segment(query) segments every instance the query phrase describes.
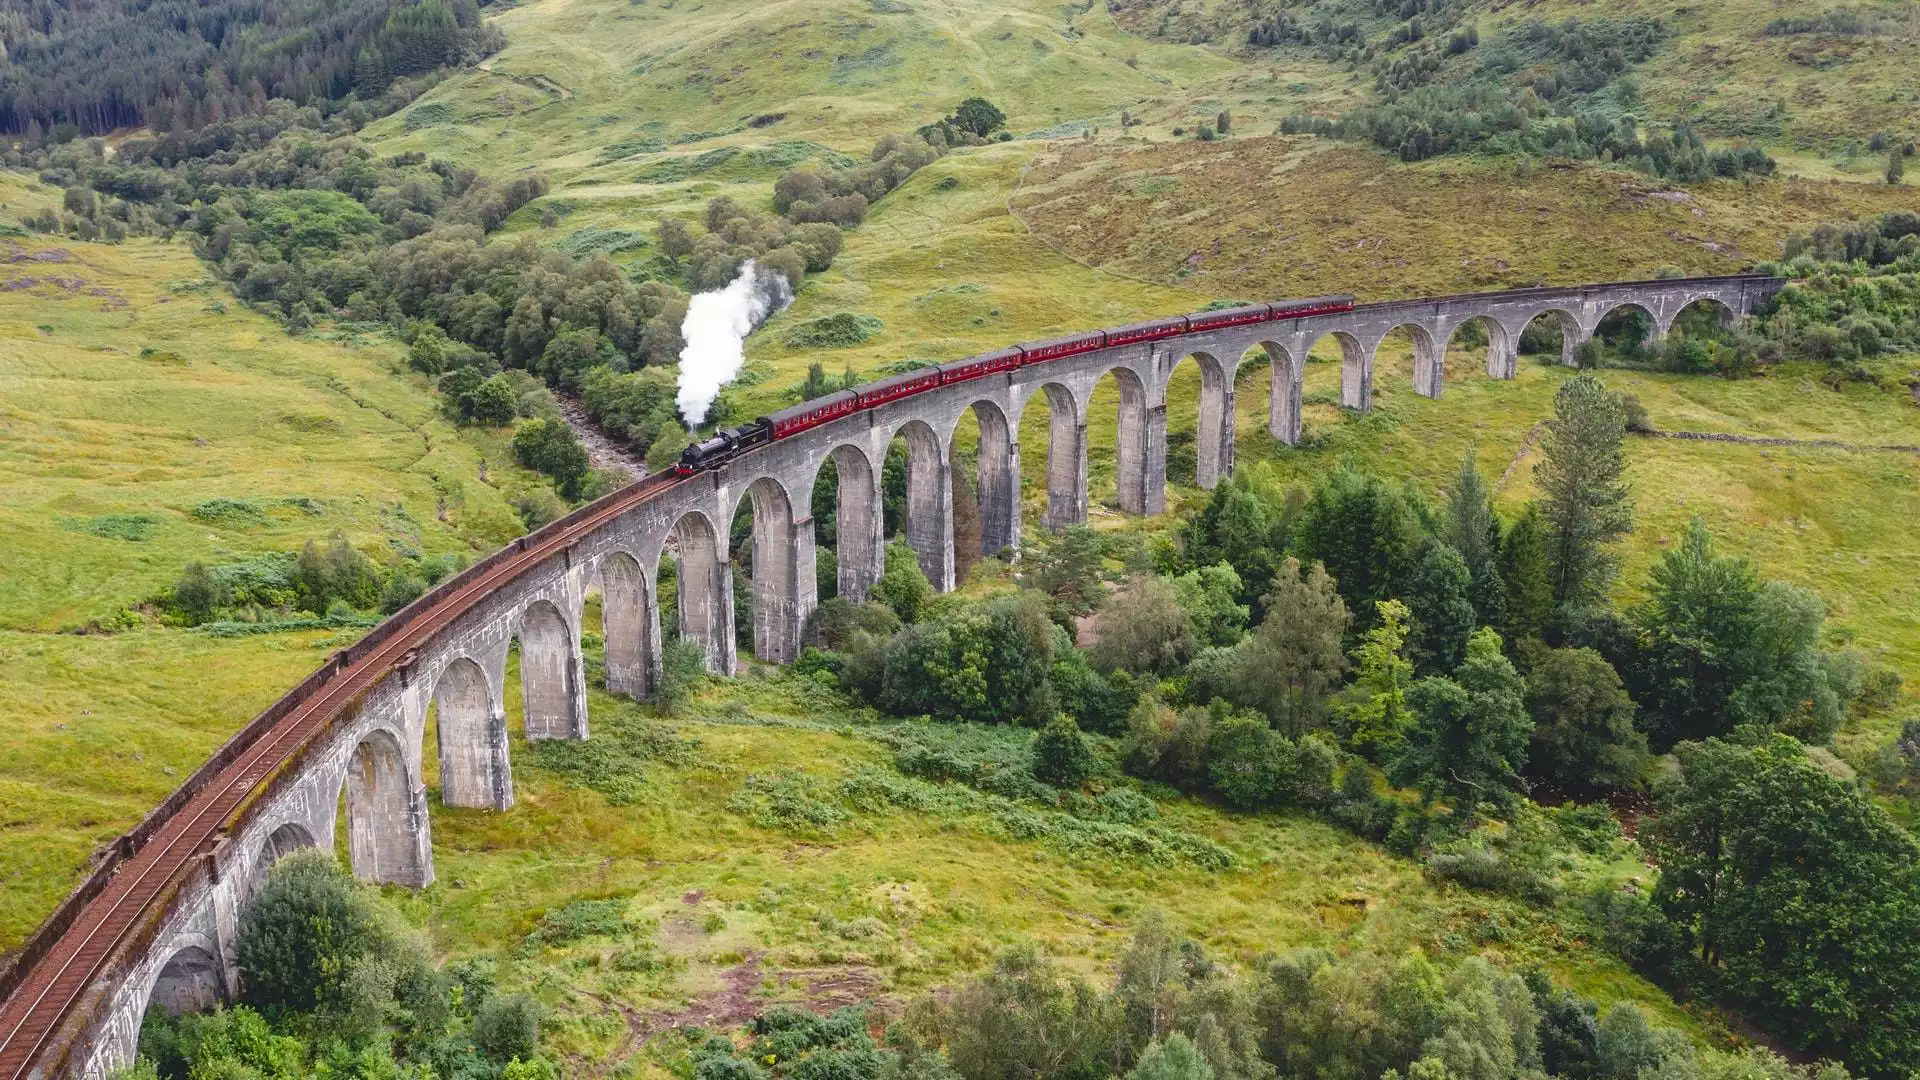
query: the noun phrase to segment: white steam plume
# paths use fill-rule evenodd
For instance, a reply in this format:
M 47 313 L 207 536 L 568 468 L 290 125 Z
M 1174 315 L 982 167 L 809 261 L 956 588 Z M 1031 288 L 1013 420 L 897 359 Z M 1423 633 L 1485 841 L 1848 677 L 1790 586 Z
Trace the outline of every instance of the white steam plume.
M 681 352 L 676 406 L 690 429 L 704 421 L 720 389 L 738 374 L 744 363 L 743 339 L 773 314 L 783 309 L 792 301 L 792 288 L 783 274 L 761 270 L 751 259 L 742 265 L 736 278 L 724 288 L 692 296 L 681 331 L 686 344 Z

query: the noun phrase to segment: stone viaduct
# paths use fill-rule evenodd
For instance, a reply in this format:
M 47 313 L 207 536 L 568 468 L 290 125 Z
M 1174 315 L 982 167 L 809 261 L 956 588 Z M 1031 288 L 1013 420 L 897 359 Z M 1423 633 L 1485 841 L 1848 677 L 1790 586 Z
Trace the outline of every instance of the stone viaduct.
M 657 590 L 663 558 L 675 559 L 677 633 L 703 644 L 712 671 L 736 670 L 730 525 L 742 504 L 751 507 L 752 638 L 757 656 L 776 663 L 796 657 L 815 604 L 812 490 L 826 461 L 837 466 L 839 591 L 862 598 L 882 569 L 881 463 L 895 437 L 904 438 L 909 458 L 905 532 L 930 580 L 943 592 L 955 584 L 949 452 L 963 413 L 976 416 L 983 549 L 1015 548 L 1022 533 L 1018 434 L 1023 409 L 1043 394 L 1050 416 L 1045 527 L 1062 528 L 1087 517 L 1087 414 L 1096 384 L 1110 375 L 1119 383 L 1118 504 L 1132 514 L 1161 512 L 1166 468 L 1166 387 L 1177 365 L 1191 357 L 1202 377 L 1196 480 L 1208 488 L 1233 469 L 1235 373 L 1256 356 L 1270 361 L 1269 431 L 1283 443 L 1299 439 L 1305 357 L 1318 339 L 1332 337 L 1342 355 L 1341 402 L 1353 410 L 1369 409 L 1379 343 L 1401 327 L 1413 338 L 1416 390 L 1433 398 L 1443 394 L 1445 346 L 1468 321 L 1484 323 L 1489 377 L 1513 378 L 1519 334 L 1537 316 L 1560 321 L 1566 360 L 1611 311 L 1638 306 L 1663 335 L 1685 307 L 1704 301 L 1735 320 L 1781 287 L 1779 280 L 1745 276 L 1523 290 L 1362 305 L 1337 315 L 1245 325 L 1069 356 L 894 401 L 746 453 L 716 470 L 682 479 L 651 477 L 520 540 L 450 580 L 343 652 L 241 733 L 143 824 L 104 853 L 97 869 L 0 976 L 0 1076 L 103 1076 L 132 1059 L 142 1018 L 151 1004 L 176 1012 L 228 998 L 235 986 L 233 950 L 238 914 L 275 859 L 307 845 L 330 851 L 345 828 L 353 872 L 367 881 L 424 887 L 434 876 L 424 758 L 436 754 L 444 804 L 506 811 L 514 803 L 505 696 L 509 650 L 518 643 L 526 739 L 590 737 L 581 637 L 588 593 L 599 592 L 608 689 L 644 699 L 657 676 L 663 634 Z

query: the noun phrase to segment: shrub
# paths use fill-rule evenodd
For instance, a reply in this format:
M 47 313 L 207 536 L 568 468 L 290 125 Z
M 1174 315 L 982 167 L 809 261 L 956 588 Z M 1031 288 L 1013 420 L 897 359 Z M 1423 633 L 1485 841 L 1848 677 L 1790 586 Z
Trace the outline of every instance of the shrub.
M 1125 669 L 1146 672 L 1167 672 L 1178 666 L 1192 651 L 1194 640 L 1188 613 L 1182 605 L 1180 593 L 1164 579 L 1148 573 L 1132 577 L 1121 590 L 1109 596 L 1102 606 L 1099 621 L 1099 638 L 1091 650 L 1093 666 L 1106 671 Z
M 337 1010 L 345 1004 L 346 986 L 342 975 L 366 959 L 390 953 L 397 942 L 369 893 L 328 855 L 314 850 L 289 854 L 272 868 L 260 892 L 242 912 L 236 942 L 236 963 L 242 980 L 241 1000 L 269 1015 Z
M 550 488 L 540 486 L 516 495 L 510 501 L 527 531 L 534 531 L 565 515 L 568 508 Z
M 676 636 L 664 646 L 662 653 L 661 674 L 654 689 L 653 704 L 663 712 L 671 715 L 683 710 L 700 681 L 707 673 L 707 657 L 705 647 L 695 640 Z
M 916 622 L 923 608 L 935 595 L 931 584 L 920 567 L 917 554 L 904 540 L 895 539 L 887 544 L 884 551 L 884 568 L 881 578 L 872 588 L 873 599 L 889 607 L 906 623 Z
M 1256 809 L 1280 806 L 1292 800 L 1298 773 L 1296 749 L 1292 742 L 1271 728 L 1264 718 L 1252 715 L 1231 715 L 1216 721 L 1208 747 L 1208 775 L 1214 790 L 1231 805 L 1244 809 Z
M 1004 722 L 1047 714 L 1047 678 L 1055 653 L 1054 630 L 1040 602 L 1030 593 L 1024 592 L 956 610 L 900 630 L 880 651 L 880 683 L 873 695 L 876 705 L 896 715 L 936 715 L 986 722 Z
M 526 423 L 515 434 L 512 445 L 515 457 L 522 465 L 551 477 L 562 495 L 568 498 L 578 498 L 581 483 L 586 479 L 590 464 L 586 449 L 564 420 L 535 419 Z
M 202 562 L 195 561 L 188 564 L 172 588 L 172 605 L 188 625 L 198 625 L 210 619 L 215 611 L 232 603 L 233 592 L 214 576 Z
M 540 1018 L 539 1008 L 532 998 L 524 994 L 490 996 L 477 1010 L 473 1023 L 474 1044 L 490 1059 L 501 1064 L 532 1058 L 537 1048 Z
M 1037 779 L 1060 788 L 1076 789 L 1093 774 L 1095 765 L 1092 752 L 1079 728 L 1071 718 L 1057 715 L 1034 737 L 1032 773 Z
M 787 347 L 795 349 L 851 347 L 867 341 L 882 329 L 882 321 L 876 317 L 849 312 L 840 312 L 800 324 L 789 331 L 784 339 Z
M 290 577 L 298 609 L 317 614 L 325 613 L 338 602 L 356 610 L 373 607 L 378 598 L 381 586 L 380 576 L 370 559 L 353 548 L 342 533 L 336 531 L 330 537 L 324 551 L 314 540 L 307 540 L 296 559 Z
M 1125 768 L 1134 775 L 1163 782 L 1185 790 L 1199 790 L 1206 784 L 1213 719 L 1208 709 L 1198 707 L 1177 711 L 1150 695 L 1140 698 L 1129 715 L 1122 755 Z
M 486 426 L 501 426 L 511 423 L 519 414 L 519 399 L 512 382 L 505 373 L 499 373 L 485 380 L 461 397 L 458 405 L 464 417 L 472 422 Z

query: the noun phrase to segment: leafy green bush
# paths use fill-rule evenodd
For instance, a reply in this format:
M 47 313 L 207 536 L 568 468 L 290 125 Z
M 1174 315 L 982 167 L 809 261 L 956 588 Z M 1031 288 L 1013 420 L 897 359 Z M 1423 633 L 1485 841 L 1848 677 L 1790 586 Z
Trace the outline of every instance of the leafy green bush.
M 528 938 L 550 946 L 563 946 L 590 937 L 616 935 L 628 929 L 625 915 L 626 901 L 621 899 L 574 900 L 558 910 L 546 912 Z
M 345 973 L 366 962 L 383 957 L 399 948 L 399 936 L 391 917 L 382 912 L 373 896 L 326 853 L 309 851 L 290 854 L 273 867 L 260 891 L 242 913 L 236 940 L 235 962 L 242 980 L 241 1000 L 271 1018 L 292 1013 L 341 1012 L 348 1003 Z
M 577 498 L 589 471 L 590 461 L 585 447 L 564 420 L 535 419 L 523 424 L 515 434 L 512 445 L 516 460 L 527 467 L 551 477 L 564 497 Z
M 853 690 L 895 716 L 932 715 L 987 722 L 1006 722 L 1037 715 L 1047 706 L 1046 683 L 1056 650 L 1055 629 L 1046 617 L 1043 604 L 1029 592 L 949 610 L 932 619 L 903 628 L 865 660 L 849 667 Z
M 880 579 L 871 589 L 873 599 L 893 610 L 902 623 L 913 623 L 918 619 L 921 611 L 933 598 L 934 590 L 920 566 L 917 554 L 904 540 L 897 539 L 887 542 L 884 551 L 884 569 Z
M 207 523 L 237 527 L 245 527 L 265 524 L 267 519 L 265 511 L 257 501 L 246 499 L 235 499 L 222 497 L 204 501 L 196 505 L 189 513 L 196 519 Z
M 479 1006 L 473 1019 L 473 1042 L 487 1057 L 500 1064 L 532 1058 L 537 1050 L 540 1020 L 539 1005 L 526 994 L 492 995 Z
M 1245 714 L 1229 714 L 1215 720 L 1208 748 L 1208 775 L 1212 788 L 1231 805 L 1243 809 L 1273 808 L 1292 802 L 1297 774 L 1296 750 L 1292 741 L 1272 729 L 1264 718 Z
M 1076 789 L 1094 774 L 1096 760 L 1086 740 L 1072 718 L 1057 715 L 1034 737 L 1032 774 L 1038 779 L 1059 788 Z
M 845 348 L 864 343 L 879 333 L 883 326 L 882 321 L 877 317 L 848 312 L 840 312 L 799 324 L 787 333 L 784 340 L 789 349 Z

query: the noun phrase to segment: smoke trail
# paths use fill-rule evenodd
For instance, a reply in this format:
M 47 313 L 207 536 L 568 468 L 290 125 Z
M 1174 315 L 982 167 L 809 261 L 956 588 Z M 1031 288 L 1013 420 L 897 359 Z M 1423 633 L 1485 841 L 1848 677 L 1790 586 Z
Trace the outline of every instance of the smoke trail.
M 752 260 L 746 261 L 732 282 L 721 289 L 692 296 L 681 331 L 685 344 L 681 354 L 676 405 L 690 429 L 704 421 L 720 389 L 737 375 L 744 363 L 743 339 L 773 314 L 785 308 L 792 300 L 792 288 L 783 274 L 761 270 Z

